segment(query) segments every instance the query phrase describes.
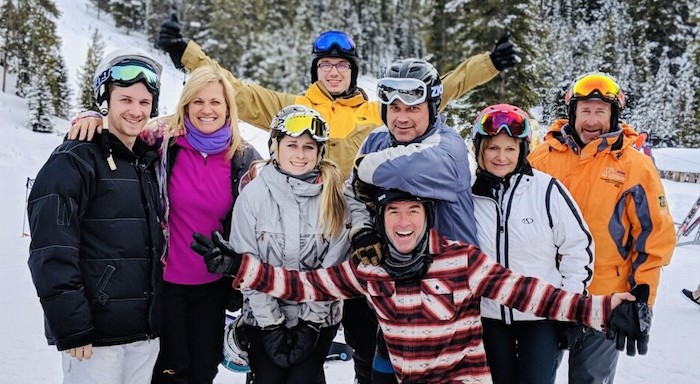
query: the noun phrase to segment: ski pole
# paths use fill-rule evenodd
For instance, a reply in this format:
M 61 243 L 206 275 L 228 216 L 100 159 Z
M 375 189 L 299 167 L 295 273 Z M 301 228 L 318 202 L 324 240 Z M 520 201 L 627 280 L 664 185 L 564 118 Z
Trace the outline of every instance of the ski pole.
M 25 185 L 26 189 L 25 196 L 25 204 L 23 218 L 22 233 L 22 237 L 29 236 L 29 235 L 26 231 L 27 207 L 28 209 L 28 199 L 29 191 L 33 185 L 34 179 L 27 177 L 27 180 Z

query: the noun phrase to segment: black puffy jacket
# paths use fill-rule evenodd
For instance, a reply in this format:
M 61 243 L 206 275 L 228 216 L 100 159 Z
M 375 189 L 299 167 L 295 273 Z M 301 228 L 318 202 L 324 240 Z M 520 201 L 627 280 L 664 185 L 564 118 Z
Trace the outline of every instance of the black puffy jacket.
M 48 342 L 63 350 L 91 343 L 95 346 L 117 345 L 157 337 L 160 332 L 162 312 L 161 294 L 162 280 L 162 265 L 160 259 L 164 252 L 165 243 L 160 222 L 158 188 L 154 168 L 158 156 L 155 150 L 137 139 L 132 152 L 110 133 L 108 137 L 117 169 L 112 171 L 104 157 L 100 136 L 91 142 L 69 141 L 56 148 L 37 176 L 29 197 L 28 212 L 32 238 L 28 263 L 37 292 L 44 310 Z

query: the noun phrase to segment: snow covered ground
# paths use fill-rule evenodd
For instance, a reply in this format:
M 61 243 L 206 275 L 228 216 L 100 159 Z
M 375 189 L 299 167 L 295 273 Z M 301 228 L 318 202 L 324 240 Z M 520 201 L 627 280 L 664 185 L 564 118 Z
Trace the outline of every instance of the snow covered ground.
M 36 134 L 25 128 L 27 115 L 26 102 L 12 95 L 11 87 L 7 94 L 0 93 L 0 114 L 2 118 L 0 156 L 0 210 L 4 217 L 0 226 L 0 342 L 0 383 L 60 383 L 62 378 L 58 351 L 47 345 L 44 337 L 42 312 L 27 266 L 29 238 L 24 233 L 29 231 L 25 216 L 26 180 L 34 177 L 54 147 L 60 143 L 68 121 L 55 119 L 59 134 Z M 694 288 L 700 281 L 700 245 L 677 247 L 671 265 L 664 269 L 652 328 L 649 355 L 633 357 L 621 356 L 617 374 L 617 384 L 668 383 L 700 383 L 700 335 L 697 326 L 700 320 L 700 306 L 696 306 L 680 295 L 681 288 Z M 83 63 L 92 27 L 99 26 L 109 50 L 119 47 L 144 46 L 143 37 L 135 33 L 127 36 L 111 25 L 96 19 L 94 10 L 86 8 L 86 0 L 56 0 L 63 14 L 57 25 L 63 41 L 63 53 L 70 71 L 72 88 L 77 82 L 77 70 Z M 659 149 L 654 152 L 659 169 L 700 172 L 700 149 Z M 686 184 L 663 180 L 669 204 L 676 222 L 681 221 L 700 194 L 700 184 Z M 173 112 L 185 76 L 173 68 L 167 55 L 151 50 L 166 67 L 161 98 L 162 112 Z M 353 379 L 352 362 L 335 361 L 325 364 L 328 383 L 351 384 Z M 243 127 L 243 135 L 263 154 L 267 153 L 267 134 L 252 127 Z M 232 373 L 222 369 L 215 382 L 219 384 L 244 383 L 244 375 Z M 565 367 L 561 367 L 557 383 L 565 383 Z M 371 80 L 362 79 L 360 84 L 368 89 L 374 84 Z

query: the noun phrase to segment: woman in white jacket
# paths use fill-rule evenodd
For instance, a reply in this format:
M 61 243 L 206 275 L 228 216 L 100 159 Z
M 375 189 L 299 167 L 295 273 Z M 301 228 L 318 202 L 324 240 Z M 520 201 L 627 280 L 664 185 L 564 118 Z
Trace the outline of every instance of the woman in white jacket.
M 517 273 L 536 277 L 571 292 L 585 293 L 592 276 L 593 256 L 593 239 L 577 205 L 564 186 L 547 174 L 532 169 L 526 159 L 532 134 L 529 116 L 519 108 L 506 104 L 486 107 L 476 119 L 472 135 L 478 164 L 477 177 L 472 189 L 474 200 L 479 245 L 489 257 Z M 503 306 L 489 299 L 482 299 L 481 306 L 486 354 L 495 384 L 535 383 L 552 384 L 555 378 L 560 333 L 566 326 Z
M 343 192 L 343 182 L 340 171 L 334 163 L 324 159 L 325 145 L 328 139 L 328 125 L 318 113 L 304 106 L 292 105 L 281 110 L 271 123 L 270 153 L 272 158 L 259 167 L 250 167 L 257 174 L 242 191 L 233 209 L 233 228 L 230 241 L 236 252 L 248 254 L 264 262 L 290 270 L 311 270 L 335 265 L 347 259 L 350 245 L 348 236 L 349 220 Z M 248 352 L 249 363 L 257 383 L 324 383 L 323 363 L 341 320 L 342 301 L 300 303 L 277 299 L 269 295 L 250 290 L 243 290 L 244 302 L 242 313 L 245 331 L 250 344 Z

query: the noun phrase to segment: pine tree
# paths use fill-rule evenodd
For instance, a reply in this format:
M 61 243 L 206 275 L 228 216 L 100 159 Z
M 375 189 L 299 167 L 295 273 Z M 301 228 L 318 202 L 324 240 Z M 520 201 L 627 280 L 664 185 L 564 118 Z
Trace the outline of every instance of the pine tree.
M 93 97 L 93 84 L 92 84 L 94 73 L 98 65 L 104 54 L 104 42 L 98 29 L 96 27 L 91 36 L 91 41 L 88 47 L 87 52 L 86 59 L 83 65 L 78 72 L 78 78 L 79 80 L 78 87 L 80 91 L 80 98 L 79 103 L 81 110 L 98 110 Z
M 171 1 L 163 0 L 151 0 L 147 2 L 145 26 L 146 33 L 150 42 L 155 46 L 157 42 L 157 39 L 160 27 L 162 23 L 170 19 L 170 15 L 174 12 L 177 12 L 177 8 L 174 7 Z
M 128 1 L 118 0 L 110 0 L 110 13 L 114 18 L 116 27 L 125 27 L 127 36 L 132 31 L 140 31 L 144 29 L 146 20 L 146 6 L 144 2 L 139 0 L 132 0 Z
M 35 132 L 53 132 L 53 125 L 50 118 L 52 107 L 50 104 L 51 99 L 47 77 L 39 73 L 33 73 L 32 78 L 31 85 L 28 90 L 26 98 L 29 110 L 29 117 L 26 125 Z
M 486 105 L 503 102 L 507 102 L 528 109 L 540 103 L 536 90 L 542 86 L 537 65 L 540 55 L 538 45 L 541 26 L 537 22 L 536 5 L 534 1 L 516 2 L 487 1 L 483 2 L 463 1 L 452 2 L 433 1 L 429 16 L 430 24 L 425 28 L 429 31 L 430 39 L 427 49 L 438 64 L 438 70 L 443 74 L 454 68 L 469 56 L 493 50 L 497 40 L 507 31 L 511 32 L 510 40 L 517 46 L 522 60 L 519 65 L 502 73 L 495 79 L 477 88 L 461 99 L 450 104 L 446 110 L 449 124 L 466 135 L 470 129 L 474 116 Z
M 6 86 L 7 72 L 11 73 L 15 70 L 17 63 L 21 45 L 21 27 L 24 23 L 20 21 L 17 8 L 15 6 L 13 1 L 5 1 L 0 8 L 0 63 L 3 67 L 2 76 L 2 92 L 5 92 Z
M 68 84 L 68 71 L 62 56 L 58 50 L 54 45 L 51 49 L 49 57 L 45 63 L 47 70 L 47 79 L 51 100 L 51 104 L 53 108 L 53 114 L 67 119 L 70 107 L 71 90 Z

